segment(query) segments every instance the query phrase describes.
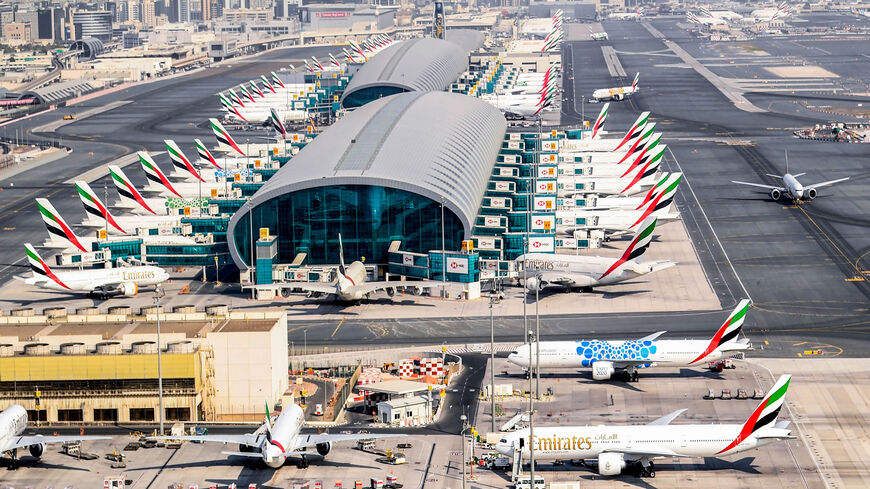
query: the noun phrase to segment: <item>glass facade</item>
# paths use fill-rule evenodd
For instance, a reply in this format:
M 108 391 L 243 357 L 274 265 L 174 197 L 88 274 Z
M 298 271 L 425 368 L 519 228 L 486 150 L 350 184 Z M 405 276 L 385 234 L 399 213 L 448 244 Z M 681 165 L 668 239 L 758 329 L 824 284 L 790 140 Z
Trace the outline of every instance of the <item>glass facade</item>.
M 259 238 L 259 228 L 268 227 L 271 234 L 278 236 L 278 253 L 275 263 L 290 263 L 298 253 L 307 252 L 309 264 L 336 264 L 339 260 L 338 233 L 342 234 L 346 263 L 364 258 L 367 263 L 388 264 L 388 248 L 392 241 L 399 240 L 403 251 L 422 253 L 441 248 L 441 203 L 408 191 L 376 186 L 354 185 L 340 185 L 314 188 L 282 195 L 259 205 L 253 209 L 253 226 L 249 221 L 249 214 L 244 215 L 235 226 L 233 239 L 244 263 L 250 263 L 250 237 Z M 458 250 L 465 233 L 461 221 L 453 212 L 445 208 L 444 215 L 446 250 Z
M 374 86 L 354 91 L 346 96 L 342 102 L 343 108 L 355 108 L 360 107 L 373 101 L 388 96 L 408 91 L 402 88 L 393 86 Z

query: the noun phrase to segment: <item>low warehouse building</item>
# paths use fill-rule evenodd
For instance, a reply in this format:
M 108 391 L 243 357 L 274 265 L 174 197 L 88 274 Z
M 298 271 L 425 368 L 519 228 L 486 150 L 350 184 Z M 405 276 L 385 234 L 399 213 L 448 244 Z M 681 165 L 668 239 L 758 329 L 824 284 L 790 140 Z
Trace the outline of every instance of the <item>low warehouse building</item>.
M 31 419 L 52 422 L 153 422 L 159 419 L 156 315 L 152 309 L 137 315 L 115 314 L 44 316 L 0 316 L 0 398 L 6 404 L 19 403 L 29 410 Z M 277 402 L 288 387 L 288 346 L 285 311 L 264 311 L 255 313 L 161 313 L 161 347 L 165 419 L 169 421 L 247 421 L 262 419 L 265 399 Z

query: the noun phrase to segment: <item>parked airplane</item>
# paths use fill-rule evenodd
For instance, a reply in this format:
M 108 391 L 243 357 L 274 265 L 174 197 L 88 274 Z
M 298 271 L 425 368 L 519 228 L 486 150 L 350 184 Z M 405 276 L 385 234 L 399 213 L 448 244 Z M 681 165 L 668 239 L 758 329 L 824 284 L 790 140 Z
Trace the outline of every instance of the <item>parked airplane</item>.
M 416 282 L 385 281 L 367 282 L 367 276 L 364 264 L 360 261 L 354 261 L 349 266 L 345 266 L 341 236 L 339 233 L 339 256 L 340 262 L 336 279 L 333 283 L 317 282 L 300 282 L 291 284 L 294 289 L 300 289 L 315 294 L 324 294 L 333 295 L 342 301 L 358 301 L 379 290 L 386 290 L 391 296 L 397 287 L 406 287 L 429 288 L 441 286 L 443 282 L 434 281 Z
M 88 440 L 107 440 L 112 438 L 107 436 L 45 436 L 40 434 L 36 435 L 24 436 L 23 434 L 27 427 L 28 417 L 27 411 L 22 405 L 14 404 L 0 412 L 0 454 L 7 454 L 11 457 L 13 466 L 17 465 L 17 449 L 27 448 L 32 456 L 38 458 L 44 453 L 47 444 L 83 441 Z
M 686 20 L 691 23 L 694 23 L 704 25 L 726 25 L 727 21 L 723 19 L 714 17 L 706 16 L 700 16 L 691 11 L 687 11 L 686 16 Z
M 30 243 L 25 244 L 27 257 L 31 267 L 32 277 L 15 277 L 28 284 L 51 290 L 76 293 L 85 293 L 89 296 L 104 298 L 120 295 L 131 297 L 136 295 L 140 287 L 157 286 L 169 279 L 169 274 L 160 267 L 152 266 L 138 266 L 100 269 L 65 271 L 52 271 L 48 265 L 44 262 Z
M 522 271 L 524 286 L 531 290 L 540 290 L 549 286 L 556 286 L 570 289 L 579 288 L 585 291 L 591 291 L 593 287 L 613 284 L 672 267 L 676 264 L 671 261 L 642 263 L 639 259 L 646 251 L 652 240 L 652 235 L 657 219 L 651 216 L 643 222 L 628 247 L 618 259 L 610 257 L 546 254 L 542 253 L 526 253 L 515 259 L 517 266 Z
M 767 189 L 771 198 L 775 200 L 785 197 L 794 201 L 809 200 L 813 200 L 817 195 L 817 188 L 828 186 L 851 179 L 848 177 L 842 178 L 804 186 L 796 178 L 805 175 L 805 173 L 801 173 L 793 175 L 788 172 L 788 163 L 786 163 L 787 167 L 787 172 L 783 176 L 768 174 L 768 176 L 782 180 L 783 186 L 775 186 L 753 183 L 738 181 L 732 181 L 732 183 Z
M 748 298 L 740 301 L 731 314 L 718 329 L 710 340 L 664 340 L 658 339 L 665 331 L 656 332 L 636 340 L 614 340 L 543 341 L 538 344 L 523 344 L 508 356 L 508 361 L 528 371 L 530 365 L 537 365 L 542 369 L 565 368 L 591 368 L 593 380 L 609 380 L 618 372 L 628 381 L 638 382 L 638 369 L 654 367 L 691 367 L 730 357 L 751 349 L 749 338 L 738 338 L 750 304 Z M 536 357 L 538 349 L 540 353 L 539 362 Z
M 148 215 L 158 215 L 158 211 L 163 211 L 163 206 L 166 199 L 146 199 L 118 166 L 113 165 L 109 165 L 110 176 L 117 190 L 120 200 L 121 201 L 114 206 L 135 214 Z
M 230 434 L 220 435 L 153 436 L 148 438 L 154 440 L 186 440 L 200 442 L 234 443 L 239 445 L 239 451 L 235 452 L 226 451 L 221 453 L 226 455 L 261 459 L 268 467 L 281 468 L 288 457 L 295 456 L 301 457 L 297 465 L 301 469 L 307 468 L 309 464 L 307 457 L 311 455 L 318 455 L 325 457 L 330 451 L 333 443 L 366 439 L 397 437 L 407 436 L 402 434 L 372 434 L 368 433 L 350 434 L 301 434 L 304 421 L 304 411 L 297 405 L 292 403 L 281 412 L 273 424 L 267 405 L 265 422 L 261 428 L 252 433 L 237 435 Z M 315 452 L 307 451 L 313 447 Z
M 605 101 L 610 100 L 621 101 L 628 97 L 633 95 L 639 91 L 638 83 L 639 79 L 639 73 L 636 73 L 636 75 L 631 86 L 626 86 L 603 89 L 598 89 L 593 92 L 592 98 L 599 101 Z
M 597 41 L 604 41 L 609 40 L 609 37 L 607 33 L 602 31 L 603 32 L 595 32 L 591 33 L 591 39 Z
M 598 474 L 613 476 L 620 474 L 631 465 L 638 468 L 641 475 L 655 477 L 653 461 L 658 459 L 715 457 L 739 453 L 766 445 L 774 441 L 795 439 L 788 428 L 789 421 L 777 421 L 792 376 L 782 375 L 761 402 L 743 424 L 715 424 L 671 425 L 672 421 L 687 409 L 677 410 L 645 425 L 621 426 L 551 426 L 535 428 L 535 461 L 556 460 L 597 459 Z M 529 428 L 504 435 L 496 445 L 497 452 L 512 457 L 519 455 L 514 460 L 519 463 L 530 458 L 530 443 Z
M 644 9 L 640 8 L 634 12 L 614 12 L 609 14 L 608 17 L 609 19 L 622 20 L 639 20 L 643 15 L 643 10 Z

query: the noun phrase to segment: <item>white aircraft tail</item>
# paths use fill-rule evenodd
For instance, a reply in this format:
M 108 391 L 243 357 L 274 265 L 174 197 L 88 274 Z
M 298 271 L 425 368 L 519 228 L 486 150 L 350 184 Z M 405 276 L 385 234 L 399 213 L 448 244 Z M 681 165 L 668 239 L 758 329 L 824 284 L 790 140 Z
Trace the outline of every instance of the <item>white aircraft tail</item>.
M 48 200 L 43 198 L 37 198 L 36 200 L 40 213 L 48 232 L 49 236 L 48 244 L 53 246 L 56 244 L 66 248 L 74 248 L 84 253 L 89 251 L 82 244 L 80 239 Z
M 116 188 L 117 192 L 124 207 L 130 209 L 142 209 L 153 215 L 157 213 L 150 207 L 141 194 L 118 166 L 113 165 L 109 165 L 110 176 Z
M 604 104 L 593 126 L 592 133 L 592 139 L 596 139 L 599 135 L 604 126 L 608 114 L 609 108 L 609 102 Z
M 628 142 L 640 136 L 649 120 L 650 112 L 643 112 L 629 129 L 619 144 L 615 147 L 613 151 L 617 151 Z
M 127 234 L 127 231 L 122 228 L 102 201 L 85 181 L 78 180 L 74 183 L 87 215 L 89 216 L 88 221 L 93 222 L 105 222 L 107 226 L 110 226 L 122 234 Z

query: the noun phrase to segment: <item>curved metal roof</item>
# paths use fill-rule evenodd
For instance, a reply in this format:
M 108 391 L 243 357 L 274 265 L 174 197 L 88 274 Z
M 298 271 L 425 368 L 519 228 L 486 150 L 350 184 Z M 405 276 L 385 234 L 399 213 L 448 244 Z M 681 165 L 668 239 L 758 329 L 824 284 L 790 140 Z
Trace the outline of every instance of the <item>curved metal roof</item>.
M 104 45 L 101 40 L 93 37 L 89 37 L 81 40 L 78 40 L 72 43 L 69 49 L 71 51 L 79 50 L 83 52 L 83 57 L 90 59 L 92 59 L 104 52 Z
M 379 99 L 351 112 L 308 144 L 257 191 L 247 204 L 230 219 L 227 235 L 231 253 L 236 264 L 244 263 L 235 248 L 234 230 L 239 220 L 252 208 L 281 195 L 310 188 L 340 185 L 367 185 L 401 189 L 438 201 L 444 198 L 446 207 L 460 219 L 469 238 L 508 124 L 501 112 L 490 104 L 465 95 L 442 92 L 409 92 Z
M 465 30 L 448 31 L 448 40 L 429 38 L 417 38 L 397 43 L 385 49 L 367 61 L 352 78 L 341 98 L 342 106 L 349 95 L 360 90 L 372 87 L 394 87 L 406 91 L 444 91 L 468 68 L 468 53 L 481 45 L 483 41 L 482 33 Z

